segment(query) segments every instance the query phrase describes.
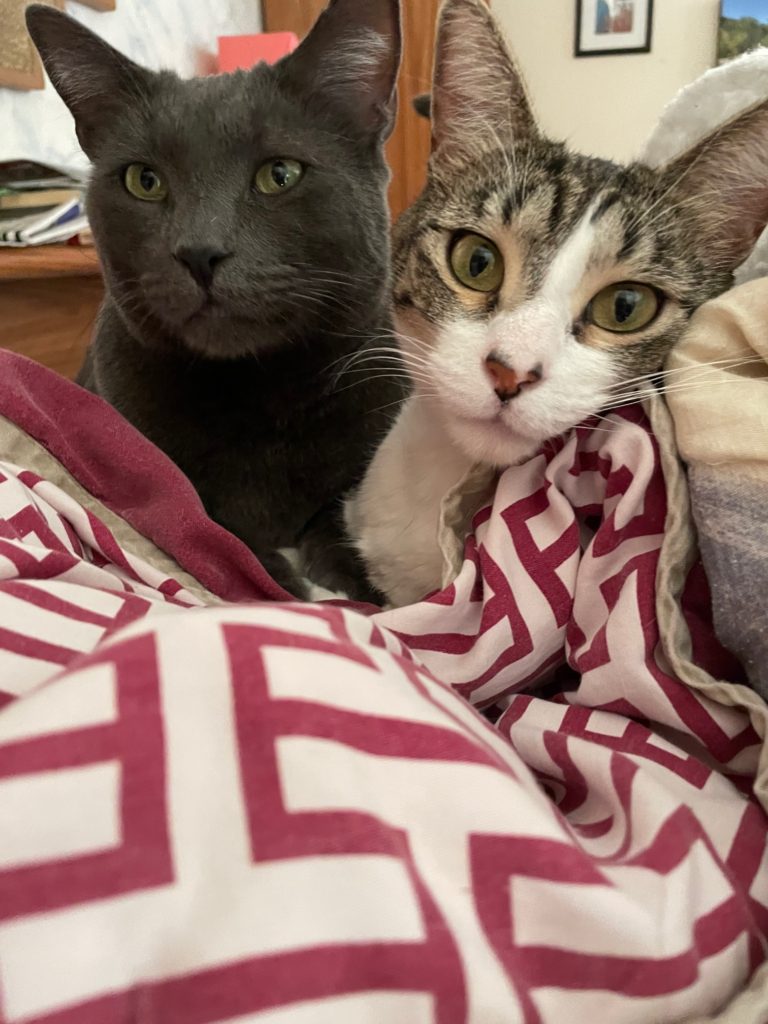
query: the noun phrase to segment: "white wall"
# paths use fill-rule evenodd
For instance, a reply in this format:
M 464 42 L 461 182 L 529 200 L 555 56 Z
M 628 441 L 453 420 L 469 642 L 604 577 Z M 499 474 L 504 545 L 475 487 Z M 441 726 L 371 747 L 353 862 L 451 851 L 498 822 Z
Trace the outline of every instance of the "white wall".
M 193 75 L 209 62 L 216 49 L 216 38 L 220 35 L 258 32 L 261 26 L 261 0 L 117 0 L 117 10 L 109 13 L 99 13 L 78 3 L 67 3 L 67 11 L 137 62 L 154 69 L 170 68 L 185 76 Z M 48 82 L 45 90 L 24 92 L 0 88 L 0 160 L 22 157 L 40 160 L 64 167 L 88 166 L 76 140 L 72 118 Z
M 510 43 L 526 77 L 534 105 L 544 130 L 555 139 L 568 140 L 575 149 L 589 154 L 623 160 L 634 157 L 652 130 L 664 106 L 679 90 L 715 63 L 719 0 L 655 0 L 652 50 L 650 54 L 573 58 L 575 0 L 490 0 Z

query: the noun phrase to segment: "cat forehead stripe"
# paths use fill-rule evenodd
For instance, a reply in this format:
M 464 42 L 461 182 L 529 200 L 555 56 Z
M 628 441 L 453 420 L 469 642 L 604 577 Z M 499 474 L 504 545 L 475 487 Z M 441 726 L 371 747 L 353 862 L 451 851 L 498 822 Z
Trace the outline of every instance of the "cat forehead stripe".
M 540 291 L 541 295 L 559 307 L 567 305 L 571 294 L 578 286 L 589 266 L 594 247 L 597 231 L 593 218 L 596 205 L 593 203 L 577 223 L 573 231 L 560 248 L 546 273 Z

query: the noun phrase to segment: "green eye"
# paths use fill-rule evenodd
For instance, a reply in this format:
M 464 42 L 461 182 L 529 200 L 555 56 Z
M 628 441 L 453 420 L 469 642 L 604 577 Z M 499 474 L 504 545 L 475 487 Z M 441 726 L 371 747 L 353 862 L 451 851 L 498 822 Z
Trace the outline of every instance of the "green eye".
M 289 159 L 275 159 L 259 167 L 255 177 L 255 188 L 264 195 L 273 195 L 291 190 L 300 182 L 304 175 L 305 169 L 303 165 L 297 161 Z
M 662 305 L 662 300 L 655 290 L 646 285 L 630 282 L 623 282 L 608 286 L 594 297 L 587 308 L 586 319 L 602 329 L 615 333 L 631 333 L 642 329 L 650 324 L 658 313 Z
M 496 245 L 488 239 L 475 234 L 467 234 L 458 238 L 453 245 L 450 254 L 450 264 L 453 272 L 459 282 L 466 287 L 479 292 L 490 293 L 500 288 L 504 278 L 504 263 L 502 255 Z
M 136 163 L 129 166 L 126 170 L 124 176 L 125 186 L 129 193 L 140 200 L 151 201 L 162 201 L 168 196 L 168 187 L 158 173 L 150 167 L 145 165 Z

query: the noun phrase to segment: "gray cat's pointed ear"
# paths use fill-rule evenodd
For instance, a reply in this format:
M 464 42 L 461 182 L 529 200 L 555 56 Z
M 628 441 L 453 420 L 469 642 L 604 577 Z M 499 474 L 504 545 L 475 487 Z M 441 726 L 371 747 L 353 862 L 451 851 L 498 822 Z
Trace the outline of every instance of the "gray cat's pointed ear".
M 691 225 L 691 246 L 703 251 L 726 272 L 732 272 L 746 259 L 768 223 L 768 100 L 743 112 L 663 168 L 663 185 L 668 202 L 681 204 Z
M 433 149 L 446 155 L 449 151 L 468 154 L 475 153 L 485 137 L 495 145 L 502 141 L 536 134 L 537 130 L 524 82 L 485 0 L 446 0 L 438 23 L 433 94 L 431 102 Z
M 53 85 L 75 118 L 78 137 L 85 152 L 92 158 L 98 149 L 100 132 L 107 127 L 121 109 L 138 102 L 152 74 L 132 62 L 74 19 L 49 6 L 34 4 L 26 9 L 27 27 Z
M 332 0 L 298 49 L 280 63 L 280 73 L 303 92 L 324 99 L 366 133 L 381 136 L 387 136 L 393 127 L 396 111 L 396 87 L 402 47 L 399 0 Z

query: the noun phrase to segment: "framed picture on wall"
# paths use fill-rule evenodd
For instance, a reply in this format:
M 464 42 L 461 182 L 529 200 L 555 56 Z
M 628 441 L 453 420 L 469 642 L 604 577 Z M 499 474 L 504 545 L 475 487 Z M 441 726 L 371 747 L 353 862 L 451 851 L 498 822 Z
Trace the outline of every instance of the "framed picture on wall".
M 651 48 L 653 10 L 653 0 L 576 0 L 576 26 L 575 57 L 581 57 L 639 53 L 648 53 Z
M 721 0 L 721 11 L 718 41 L 718 59 L 720 63 L 746 52 L 758 46 L 768 46 L 768 0 Z
M 77 0 L 77 2 L 81 3 L 100 11 L 112 11 L 116 9 L 116 0 Z

